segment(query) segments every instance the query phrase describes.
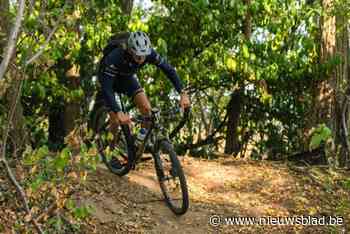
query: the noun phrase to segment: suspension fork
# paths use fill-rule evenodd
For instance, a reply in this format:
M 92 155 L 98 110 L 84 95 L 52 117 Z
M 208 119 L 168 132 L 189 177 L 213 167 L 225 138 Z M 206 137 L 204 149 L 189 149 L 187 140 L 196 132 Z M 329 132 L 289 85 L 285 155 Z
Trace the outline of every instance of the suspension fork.
M 159 178 L 164 178 L 164 172 L 162 162 L 160 158 L 160 152 L 159 143 L 160 143 L 157 139 L 157 142 L 155 142 L 152 151 L 152 155 L 154 160 L 156 172 L 157 173 Z

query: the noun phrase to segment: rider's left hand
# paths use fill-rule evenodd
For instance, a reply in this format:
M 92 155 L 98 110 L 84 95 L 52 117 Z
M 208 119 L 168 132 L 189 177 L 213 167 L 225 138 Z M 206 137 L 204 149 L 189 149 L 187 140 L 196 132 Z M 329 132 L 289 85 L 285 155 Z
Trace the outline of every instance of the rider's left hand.
M 182 110 L 184 110 L 190 107 L 191 105 L 189 97 L 187 93 L 186 92 L 182 92 L 180 95 L 180 106 Z

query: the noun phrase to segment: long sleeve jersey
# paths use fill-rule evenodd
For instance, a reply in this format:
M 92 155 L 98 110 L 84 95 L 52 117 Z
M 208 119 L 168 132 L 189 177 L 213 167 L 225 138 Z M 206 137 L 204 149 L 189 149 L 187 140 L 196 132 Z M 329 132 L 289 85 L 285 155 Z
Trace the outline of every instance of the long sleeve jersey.
M 140 64 L 135 63 L 132 58 L 130 54 L 125 50 L 120 48 L 116 48 L 109 53 L 101 62 L 99 76 L 109 77 L 107 79 L 103 79 L 103 81 L 100 80 L 102 88 L 102 93 L 108 108 L 112 111 L 117 112 L 121 110 L 115 99 L 114 92 L 112 85 L 114 82 L 110 79 L 118 79 L 118 83 L 122 81 L 122 79 L 127 78 L 136 74 L 138 70 L 147 64 L 152 64 L 156 66 L 162 70 L 166 74 L 167 78 L 171 81 L 175 88 L 178 93 L 180 93 L 182 89 L 182 85 L 181 81 L 174 68 L 169 64 L 153 49 L 151 49 L 151 53 L 146 57 L 144 63 Z

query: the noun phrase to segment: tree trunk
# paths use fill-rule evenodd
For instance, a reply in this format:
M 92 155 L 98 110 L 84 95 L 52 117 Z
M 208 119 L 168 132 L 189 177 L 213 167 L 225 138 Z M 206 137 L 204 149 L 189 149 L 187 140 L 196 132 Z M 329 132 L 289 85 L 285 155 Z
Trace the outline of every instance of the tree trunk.
M 10 31 L 9 27 L 10 23 L 9 12 L 9 0 L 0 0 L 0 53 L 2 56 L 4 48 L 6 45 L 8 36 Z
M 57 100 L 50 108 L 49 121 L 49 141 L 52 146 L 55 150 L 59 149 L 59 146 L 62 146 L 64 142 L 64 137 L 70 133 L 74 129 L 76 120 L 80 117 L 80 103 L 75 100 L 68 101 L 64 100 Z M 63 59 L 59 60 L 55 66 L 55 70 L 57 75 L 67 88 L 72 91 L 79 87 L 79 70 L 77 65 L 72 65 L 70 60 Z M 64 99 L 64 97 L 61 98 Z
M 251 14 L 249 10 L 248 10 L 245 16 L 245 19 L 243 23 L 244 25 L 243 31 L 244 31 L 245 38 L 248 40 L 250 39 L 252 31 L 251 20 L 252 22 L 251 18 Z M 245 5 L 247 5 L 248 9 L 251 4 L 251 0 L 244 0 Z
M 25 146 L 25 144 L 29 142 L 28 137 L 28 133 L 25 124 L 25 119 L 23 113 L 23 109 L 20 96 L 15 107 L 15 110 L 11 125 L 13 126 L 10 132 L 11 145 L 17 150 L 21 151 Z M 9 37 L 11 21 L 9 11 L 9 0 L 0 0 L 0 44 L 1 54 L 3 54 L 7 41 Z M 19 72 L 14 70 L 14 69 L 9 67 L 8 70 L 7 76 L 12 79 L 7 81 L 10 85 L 5 94 L 6 106 L 7 110 L 10 110 L 12 103 L 16 103 L 14 101 L 16 97 L 16 89 L 21 81 L 22 77 L 18 77 L 22 75 L 17 73 Z
M 318 84 L 319 94 L 317 100 L 316 106 L 317 110 L 317 122 L 320 123 L 324 120 L 333 131 L 337 129 L 333 120 L 335 119 L 335 102 L 336 104 L 335 96 L 337 81 L 335 72 L 334 68 L 326 73 L 323 81 Z M 326 13 L 321 22 L 321 33 L 321 61 L 322 64 L 328 63 L 330 59 L 334 58 L 336 47 L 336 36 L 335 32 L 336 28 L 335 21 L 335 17 L 330 15 L 329 9 L 331 5 L 333 0 L 323 0 L 322 4 L 324 9 Z M 335 136 L 337 134 L 334 132 Z
M 350 96 L 349 75 L 349 39 L 348 22 L 346 17 L 342 14 L 338 14 L 336 17 L 336 46 L 337 54 L 341 59 L 341 63 L 337 66 L 336 70 L 337 92 L 337 98 L 342 93 L 346 93 L 346 95 Z M 342 104 L 344 100 L 339 100 L 337 103 L 337 107 L 336 119 L 337 127 L 339 128 L 337 136 L 336 141 L 342 144 L 342 148 L 339 156 L 339 160 L 340 166 L 349 166 L 349 153 L 347 147 L 348 141 L 345 131 L 343 124 L 343 110 L 344 106 Z M 349 116 L 344 115 L 345 128 L 349 129 L 348 125 Z M 349 109 L 348 111 L 347 115 L 349 115 Z
M 313 108 L 312 126 L 314 127 L 321 123 L 325 123 L 332 131 L 332 134 L 336 145 L 342 145 L 338 161 L 339 166 L 344 166 L 347 159 L 344 144 L 344 135 L 342 127 L 342 113 L 344 97 L 342 94 L 346 91 L 344 87 L 348 86 L 349 74 L 348 70 L 349 62 L 348 52 L 349 48 L 348 34 L 345 17 L 341 16 L 336 16 L 330 11 L 333 8 L 334 0 L 323 0 L 322 3 L 323 9 L 325 13 L 320 22 L 321 34 L 320 63 L 322 64 L 326 64 L 337 56 L 341 57 L 341 63 L 333 68 L 321 73 L 323 77 L 322 81 L 317 83 Z M 332 148 L 333 154 L 332 156 L 336 156 L 336 150 Z
M 64 126 L 64 107 L 56 104 L 57 105 L 52 105 L 49 109 L 49 114 L 48 118 L 49 124 L 48 131 L 49 135 L 48 136 L 50 148 L 50 150 L 58 150 L 60 146 L 64 145 L 65 130 L 63 126 Z
M 76 120 L 79 118 L 80 114 L 80 104 L 78 101 L 74 100 L 72 101 L 66 102 L 65 106 L 64 115 L 64 123 L 65 135 L 67 135 L 75 128 Z M 78 66 L 74 65 L 66 72 L 66 78 L 68 82 L 67 86 L 68 86 L 69 90 L 74 90 L 78 88 L 79 88 L 79 80 L 80 78 Z
M 241 110 L 242 96 L 242 94 L 240 90 L 236 90 L 231 94 L 231 98 L 227 106 L 228 119 L 227 126 L 227 130 L 225 146 L 225 151 L 223 151 L 227 154 L 238 153 L 239 149 L 240 149 L 238 137 L 238 133 L 237 129 L 239 122 Z
M 242 83 L 238 90 L 232 91 L 231 98 L 227 107 L 228 119 L 227 126 L 227 130 L 225 146 L 225 154 L 239 153 L 240 147 L 238 137 L 238 130 L 237 130 L 239 123 L 242 108 L 243 96 L 242 92 L 244 88 Z M 252 0 L 243 0 L 248 9 L 243 23 L 243 31 L 246 41 L 250 40 L 252 30 L 251 21 L 251 14 L 249 10 L 250 5 Z M 243 74 L 243 76 L 247 76 L 249 74 Z
M 130 15 L 132 11 L 133 5 L 133 0 L 121 0 L 119 1 L 120 3 L 123 14 L 128 15 Z
M 0 0 L 0 64 L 1 64 L 3 57 L 4 50 L 7 43 L 9 32 L 10 34 L 9 22 L 10 24 L 9 11 L 9 0 Z M 7 85 L 4 79 L 0 82 L 0 98 L 2 98 L 7 89 Z
M 335 85 L 335 74 L 334 70 L 325 72 L 321 72 L 321 81 L 319 81 L 315 84 L 314 93 L 314 98 L 312 108 L 312 117 L 309 123 L 309 127 L 316 127 L 319 123 L 324 123 L 333 130 L 334 129 L 332 121 L 332 107 L 334 103 Z M 320 64 L 325 64 L 334 56 L 335 52 L 335 16 L 329 16 L 329 12 L 323 16 L 325 17 L 321 17 L 320 24 L 320 32 L 321 30 L 320 39 Z M 332 0 L 322 0 L 324 11 L 327 11 L 328 7 Z

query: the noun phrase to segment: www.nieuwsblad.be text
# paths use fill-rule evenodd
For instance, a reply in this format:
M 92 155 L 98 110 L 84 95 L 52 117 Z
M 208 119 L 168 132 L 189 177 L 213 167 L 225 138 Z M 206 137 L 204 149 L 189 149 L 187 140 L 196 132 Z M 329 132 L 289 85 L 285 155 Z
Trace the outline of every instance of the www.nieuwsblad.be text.
M 343 225 L 344 223 L 343 217 L 337 216 L 321 216 L 317 217 L 313 216 L 302 216 L 280 217 L 275 217 L 271 216 L 263 217 L 246 217 L 238 216 L 226 217 L 218 215 L 213 215 L 209 217 L 209 223 L 211 226 L 230 225 Z

